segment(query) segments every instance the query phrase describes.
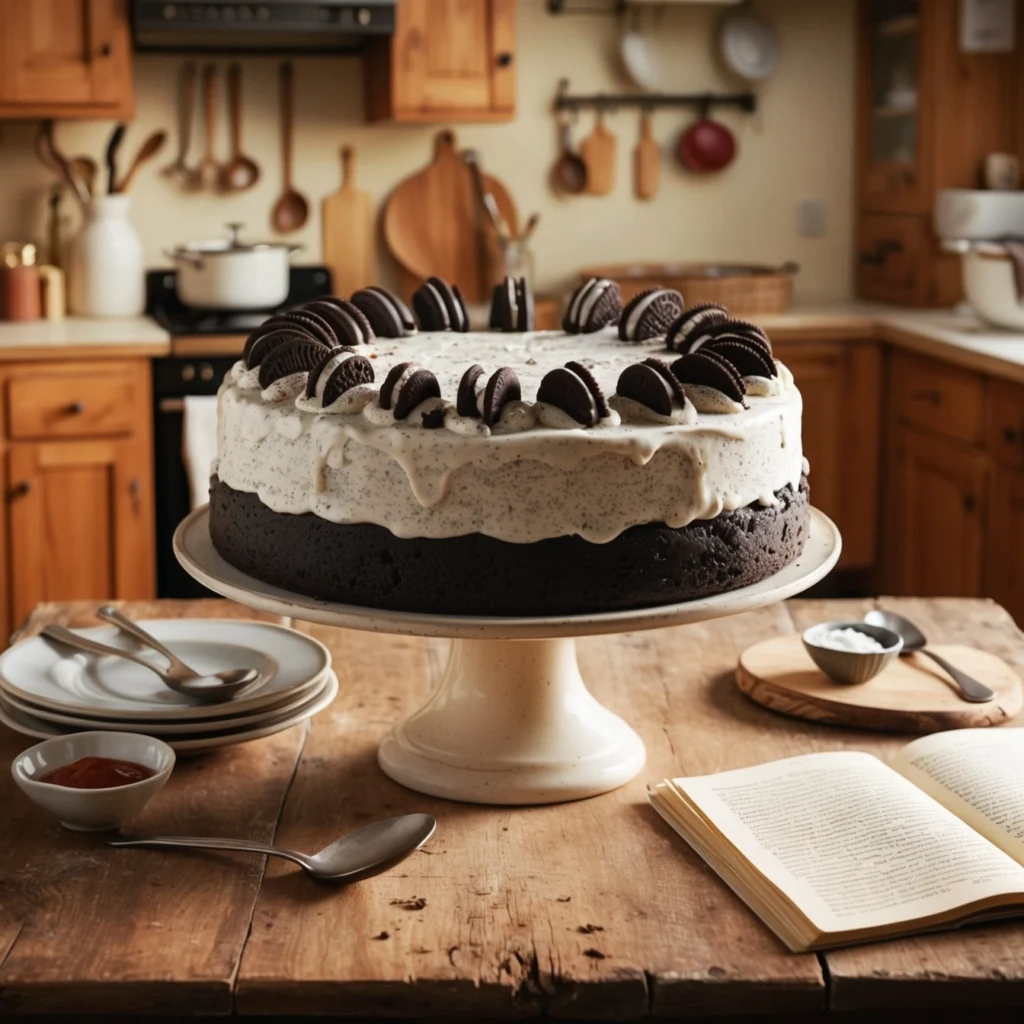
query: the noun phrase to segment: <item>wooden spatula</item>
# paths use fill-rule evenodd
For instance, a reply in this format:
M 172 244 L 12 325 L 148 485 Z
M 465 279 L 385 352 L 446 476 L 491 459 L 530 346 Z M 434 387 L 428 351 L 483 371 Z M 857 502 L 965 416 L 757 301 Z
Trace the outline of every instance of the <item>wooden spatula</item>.
M 613 190 L 615 178 L 616 138 L 604 125 L 604 111 L 599 109 L 595 126 L 592 132 L 581 144 L 580 155 L 587 169 L 586 193 L 605 196 Z
M 324 199 L 322 205 L 322 239 L 323 261 L 332 271 L 334 294 L 347 297 L 356 290 L 377 283 L 378 273 L 374 224 L 374 201 L 370 193 L 355 187 L 355 154 L 352 147 L 344 146 L 341 151 L 342 165 L 342 185 L 340 190 Z
M 635 192 L 638 199 L 651 200 L 658 191 L 660 175 L 660 147 L 652 135 L 651 116 L 648 111 L 644 111 L 641 116 L 639 139 L 634 149 L 634 162 Z

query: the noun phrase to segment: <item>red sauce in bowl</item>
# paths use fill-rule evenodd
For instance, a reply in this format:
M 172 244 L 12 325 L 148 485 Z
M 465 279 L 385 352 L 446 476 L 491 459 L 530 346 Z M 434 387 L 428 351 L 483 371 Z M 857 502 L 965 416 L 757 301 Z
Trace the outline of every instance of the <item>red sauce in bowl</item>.
M 83 789 L 97 789 L 118 787 L 148 779 L 156 774 L 155 770 L 133 761 L 97 756 L 87 756 L 52 770 L 39 777 L 39 781 L 70 788 Z

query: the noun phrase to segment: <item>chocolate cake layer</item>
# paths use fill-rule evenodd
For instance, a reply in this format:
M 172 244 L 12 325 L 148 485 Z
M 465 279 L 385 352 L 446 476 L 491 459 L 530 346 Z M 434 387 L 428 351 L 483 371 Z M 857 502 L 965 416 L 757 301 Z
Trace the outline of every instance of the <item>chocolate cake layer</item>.
M 312 514 L 280 514 L 265 506 L 256 494 L 234 490 L 214 477 L 211 484 L 210 527 L 215 548 L 235 567 L 264 582 L 319 599 L 384 609 L 448 614 L 540 616 L 609 611 L 673 603 L 707 596 L 753 584 L 783 568 L 802 551 L 808 532 L 809 494 L 806 477 L 795 494 L 790 486 L 777 493 L 778 506 L 749 506 L 676 529 L 660 523 L 633 527 L 605 545 L 572 536 L 519 545 L 476 534 L 444 539 L 402 539 L 374 524 L 336 524 Z

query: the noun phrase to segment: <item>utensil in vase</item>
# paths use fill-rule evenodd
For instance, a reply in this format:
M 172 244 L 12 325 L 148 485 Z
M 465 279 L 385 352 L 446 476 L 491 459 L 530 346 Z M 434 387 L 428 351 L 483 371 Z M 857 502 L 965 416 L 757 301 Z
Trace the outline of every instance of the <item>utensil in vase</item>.
M 42 637 L 62 645 L 88 653 L 118 657 L 134 662 L 154 673 L 171 689 L 191 698 L 207 703 L 223 703 L 250 691 L 259 680 L 259 675 L 254 669 L 230 669 L 206 675 L 196 672 L 151 638 L 142 642 L 156 650 L 170 661 L 170 668 L 163 669 L 132 651 L 107 645 L 77 634 L 63 626 L 49 624 L 41 632 Z M 195 685 L 199 680 L 217 681 L 213 684 Z M 132 634 L 141 640 L 139 633 Z M 143 636 L 149 636 L 140 630 Z
M 952 665 L 943 657 L 927 649 L 927 640 L 922 631 L 910 620 L 894 612 L 883 610 L 873 610 L 864 615 L 864 621 L 872 625 L 883 627 L 899 635 L 903 639 L 902 655 L 917 652 L 926 656 L 936 663 L 951 677 L 963 699 L 975 703 L 984 703 L 992 700 L 995 695 L 991 689 L 971 676 Z
M 41 123 L 40 130 L 36 138 L 36 151 L 45 165 L 58 172 L 83 204 L 87 206 L 91 197 L 85 184 L 76 172 L 75 168 L 59 150 L 53 137 L 53 121 L 48 119 Z
M 230 118 L 231 154 L 229 160 L 221 169 L 220 178 L 221 188 L 227 191 L 243 191 L 255 185 L 260 176 L 260 166 L 243 152 L 241 136 L 242 108 L 242 74 L 241 65 L 236 62 L 229 66 L 227 76 L 229 120 Z
M 94 197 L 99 164 L 92 158 L 84 155 L 71 158 L 68 163 L 74 173 L 84 185 L 90 197 Z
M 272 211 L 272 225 L 278 232 L 287 233 L 299 230 L 307 222 L 309 211 L 308 200 L 294 188 L 292 180 L 294 100 L 294 82 L 292 65 L 287 61 L 280 65 L 279 78 L 282 133 L 283 191 Z
M 113 130 L 106 147 L 104 163 L 107 171 L 107 183 L 105 191 L 109 194 L 114 193 L 117 176 L 117 156 L 125 134 L 127 126 L 123 123 L 118 123 Z
M 552 182 L 556 190 L 572 195 L 580 194 L 587 189 L 587 167 L 581 157 L 573 150 L 571 136 L 571 116 L 563 111 L 558 120 L 560 154 L 552 168 L 551 174 Z
M 151 133 L 145 140 L 137 152 L 128 170 L 120 181 L 116 183 L 114 191 L 118 193 L 127 193 L 136 175 L 141 168 L 159 153 L 166 141 L 167 133 L 161 130 Z
M 197 187 L 205 189 L 215 189 L 220 176 L 220 167 L 214 155 L 216 134 L 216 84 L 217 72 L 213 64 L 205 66 L 203 70 L 202 91 L 204 126 L 204 152 L 194 172 Z
M 315 878 L 326 881 L 353 882 L 384 872 L 404 860 L 427 842 L 436 829 L 436 820 L 428 814 L 410 814 L 378 821 L 346 834 L 317 853 L 309 855 L 254 841 L 214 837 L 134 836 L 120 836 L 108 839 L 108 845 L 115 847 L 145 846 L 170 848 L 177 847 L 242 851 L 281 857 L 297 864 Z
M 187 167 L 186 160 L 191 141 L 192 122 L 194 113 L 197 73 L 196 65 L 190 61 L 183 64 L 180 75 L 178 103 L 178 147 L 175 159 L 160 170 L 160 174 L 165 177 L 178 179 L 182 185 L 189 187 L 195 184 L 194 173 Z

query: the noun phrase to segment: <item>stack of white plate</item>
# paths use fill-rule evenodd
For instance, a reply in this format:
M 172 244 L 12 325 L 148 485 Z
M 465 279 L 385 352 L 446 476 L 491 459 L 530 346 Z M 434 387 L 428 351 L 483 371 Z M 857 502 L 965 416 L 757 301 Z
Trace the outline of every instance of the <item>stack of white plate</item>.
M 14 645 L 0 657 L 0 721 L 17 732 L 43 739 L 86 730 L 133 731 L 160 737 L 180 753 L 198 753 L 267 736 L 304 721 L 329 705 L 339 690 L 329 651 L 314 638 L 274 624 L 234 620 L 145 620 L 143 627 L 202 675 L 233 668 L 255 668 L 263 678 L 256 688 L 226 704 L 201 704 L 166 687 L 156 675 L 122 658 L 74 653 L 36 636 Z M 84 636 L 138 653 L 162 668 L 166 662 L 111 625 L 78 631 Z

